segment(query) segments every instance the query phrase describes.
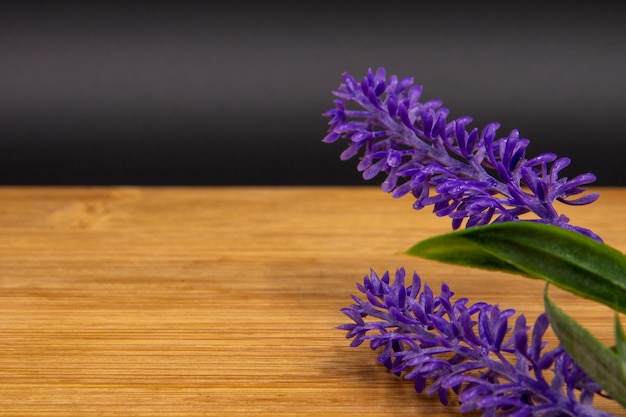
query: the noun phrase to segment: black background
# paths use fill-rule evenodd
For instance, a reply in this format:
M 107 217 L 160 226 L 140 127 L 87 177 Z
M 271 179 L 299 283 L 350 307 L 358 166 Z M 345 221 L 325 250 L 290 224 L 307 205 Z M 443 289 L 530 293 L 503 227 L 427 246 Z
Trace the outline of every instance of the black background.
M 230 2 L 93 3 L 25 2 L 0 6 L 0 184 L 186 185 L 255 184 L 365 184 L 355 169 L 356 161 L 338 161 L 343 144 L 322 144 L 328 122 L 320 114 L 333 105 L 331 91 L 337 87 L 345 70 L 361 79 L 369 67 L 386 66 L 389 75 L 411 76 L 424 87 L 424 99 L 441 98 L 453 117 L 471 115 L 477 128 L 491 121 L 501 122 L 500 136 L 515 128 L 531 141 L 529 156 L 549 151 L 574 159 L 566 175 L 592 171 L 598 176 L 597 185 L 626 185 L 623 173 L 626 133 L 626 28 L 623 7 L 599 2 L 562 7 L 533 4 L 455 2 L 323 2 L 319 5 L 296 2 Z

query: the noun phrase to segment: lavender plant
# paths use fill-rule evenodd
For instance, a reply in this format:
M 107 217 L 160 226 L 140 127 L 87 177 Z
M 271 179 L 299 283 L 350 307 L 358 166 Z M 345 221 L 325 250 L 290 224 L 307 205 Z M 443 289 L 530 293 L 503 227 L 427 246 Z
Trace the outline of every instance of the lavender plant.
M 529 142 L 514 129 L 508 136 L 496 138 L 498 123 L 468 130 L 469 116 L 447 121 L 449 112 L 438 99 L 420 103 L 421 86 L 414 86 L 412 78 L 387 77 L 383 67 L 374 72 L 370 70 L 360 83 L 348 73 L 336 92 L 335 108 L 323 114 L 331 118 L 325 143 L 345 139 L 350 144 L 340 157 L 345 160 L 360 155 L 358 167 L 367 181 L 383 174 L 382 189 L 397 198 L 412 193 L 416 210 L 430 205 L 438 216 L 451 216 L 453 232 L 428 239 L 409 248 L 407 254 L 444 262 L 507 272 L 547 281 L 543 302 L 547 312 L 537 319 L 530 341 L 524 316 L 519 316 L 511 334 L 507 321 L 515 312 L 483 303 L 469 305 L 467 298 L 451 302 L 452 293 L 445 284 L 437 297 L 426 285 L 423 290 L 416 274 L 411 285 L 404 287 L 404 269 L 398 270 L 392 285 L 387 272 L 380 278 L 373 272 L 358 287 L 368 301 L 353 297 L 356 304 L 342 310 L 354 323 L 340 326 L 355 347 L 368 340 L 372 349 L 381 349 L 377 360 L 396 374 L 415 381 L 415 390 L 438 394 L 445 405 L 449 390 L 458 393 L 462 411 L 482 411 L 485 416 L 607 416 L 592 406 L 593 396 L 606 393 L 626 409 L 626 339 L 617 312 L 626 313 L 626 255 L 607 245 L 593 231 L 569 224 L 569 219 L 554 208 L 555 202 L 581 206 L 597 200 L 598 193 L 583 194 L 582 186 L 596 180 L 591 172 L 570 179 L 558 176 L 571 161 L 549 152 L 527 160 L 526 151 Z M 559 308 L 547 297 L 550 284 L 615 309 L 615 347 L 607 347 Z M 550 324 L 561 344 L 545 353 L 542 338 Z M 554 375 L 549 383 L 543 373 L 550 366 Z M 466 230 L 458 230 L 465 223 Z
M 414 381 L 416 391 L 437 394 L 443 404 L 448 405 L 450 392 L 457 393 L 461 412 L 480 411 L 486 416 L 575 416 L 598 417 L 611 415 L 593 407 L 593 399 L 596 394 L 602 395 L 600 387 L 577 365 L 560 345 L 548 351 L 542 338 L 549 325 L 546 315 L 539 316 L 530 335 L 524 315 L 517 316 L 512 332 L 508 322 L 516 312 L 483 302 L 470 304 L 466 298 L 453 299 L 454 294 L 446 284 L 442 285 L 441 294 L 435 295 L 428 285 L 422 286 L 420 278 L 415 272 L 410 285 L 405 286 L 405 270 L 401 268 L 396 271 L 394 280 L 390 284 L 390 274 L 386 271 L 380 278 L 373 270 L 357 287 L 365 299 L 353 296 L 354 304 L 341 311 L 354 322 L 337 327 L 347 331 L 346 337 L 352 339 L 351 346 L 358 346 L 367 341 L 372 349 L 379 351 L 378 361 L 395 374 Z M 554 374 L 550 381 L 544 374 L 549 368 Z
M 516 129 L 507 136 L 496 138 L 499 123 L 489 123 L 480 131 L 476 128 L 467 130 L 472 118 L 464 116 L 448 122 L 449 111 L 440 100 L 419 101 L 423 88 L 413 84 L 413 78 L 386 77 L 385 68 L 379 68 L 375 73 L 370 69 L 360 83 L 350 74 L 343 74 L 344 81 L 334 93 L 338 98 L 335 102 L 335 108 L 323 113 L 330 118 L 328 135 L 323 140 L 329 143 L 345 138 L 350 144 L 340 156 L 344 161 L 360 154 L 358 169 L 367 181 L 383 174 L 382 189 L 397 198 L 410 193 L 415 197 L 414 209 L 432 205 L 436 215 L 451 217 L 453 229 L 458 229 L 466 218 L 466 228 L 492 222 L 517 221 L 524 213 L 533 213 L 538 222 L 551 224 L 576 231 L 599 240 L 598 236 L 587 229 L 572 225 L 566 216 L 558 213 L 554 206 L 555 201 L 573 205 L 581 205 L 593 202 L 599 197 L 595 192 L 579 196 L 584 191 L 580 186 L 594 182 L 596 177 L 589 172 L 570 179 L 559 176 L 560 172 L 571 163 L 569 158 L 558 158 L 554 153 L 545 153 L 527 160 L 526 151 L 529 141 L 521 137 Z

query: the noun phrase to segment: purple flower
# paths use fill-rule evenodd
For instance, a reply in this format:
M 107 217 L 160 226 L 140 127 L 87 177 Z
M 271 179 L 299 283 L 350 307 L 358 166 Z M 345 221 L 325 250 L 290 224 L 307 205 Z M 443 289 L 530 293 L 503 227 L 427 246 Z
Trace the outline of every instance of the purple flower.
M 413 85 L 413 78 L 386 77 L 385 68 L 380 68 L 374 73 L 371 69 L 360 83 L 348 73 L 343 75 L 344 81 L 334 93 L 338 98 L 335 102 L 336 107 L 324 113 L 325 117 L 331 117 L 329 131 L 323 142 L 334 142 L 341 138 L 349 141 L 349 146 L 341 155 L 341 159 L 346 160 L 360 154 L 358 169 L 367 181 L 383 173 L 382 189 L 397 198 L 410 193 L 416 198 L 413 208 L 418 209 L 432 205 L 437 216 L 451 216 L 453 229 L 458 229 L 466 218 L 466 227 L 504 221 L 517 221 L 524 213 L 534 213 L 538 221 L 577 231 L 598 240 L 598 236 L 586 229 L 569 224 L 569 219 L 554 209 L 554 201 L 575 205 L 589 204 L 599 198 L 596 192 L 573 198 L 585 191 L 579 186 L 595 182 L 595 176 L 589 172 L 570 179 L 558 175 L 571 161 L 567 158 L 557 158 L 556 154 L 546 153 L 530 159 L 525 158 L 529 141 L 520 137 L 516 129 L 507 136 L 496 139 L 498 123 L 489 123 L 480 131 L 476 128 L 467 130 L 472 118 L 462 117 L 448 122 L 449 110 L 443 107 L 440 100 L 419 102 L 422 87 Z M 347 104 L 353 104 L 355 108 L 349 109 Z
M 422 288 L 420 278 L 414 273 L 411 285 L 405 286 L 405 270 L 398 269 L 392 284 L 388 271 L 380 277 L 373 271 L 357 286 L 365 299 L 353 296 L 355 303 L 341 311 L 354 322 L 337 327 L 346 331 L 353 347 L 368 341 L 371 349 L 378 351 L 378 361 L 395 374 L 414 381 L 415 391 L 437 394 L 441 402 L 447 406 L 450 392 L 458 396 L 461 412 L 480 411 L 485 416 L 576 416 L 598 417 L 611 415 L 593 407 L 593 396 L 601 393 L 601 388 L 578 367 L 560 345 L 547 351 L 542 338 L 549 325 L 546 315 L 539 316 L 530 335 L 524 315 L 518 316 L 512 329 L 508 323 L 514 314 L 514 310 L 501 310 L 498 306 L 481 302 L 472 304 L 465 297 L 452 301 L 453 293 L 444 283 L 438 296 L 426 285 Z M 547 379 L 543 372 L 551 368 L 552 379 Z

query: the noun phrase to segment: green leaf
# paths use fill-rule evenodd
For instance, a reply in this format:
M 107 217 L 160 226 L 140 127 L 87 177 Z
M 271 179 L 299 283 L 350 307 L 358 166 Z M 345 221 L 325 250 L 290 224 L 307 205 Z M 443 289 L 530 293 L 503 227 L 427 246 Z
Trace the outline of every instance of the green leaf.
M 622 370 L 626 375 L 626 337 L 623 330 L 619 316 L 615 313 L 615 330 L 616 346 L 616 350 L 621 360 L 622 364 Z
M 424 258 L 435 260 L 446 263 L 473 267 L 490 270 L 498 270 L 515 274 L 528 275 L 525 271 L 521 270 L 507 260 L 490 254 L 479 244 L 472 242 L 471 237 L 465 236 L 465 232 L 453 232 L 446 234 L 437 236 L 423 241 L 415 245 L 406 252 L 407 254 Z
M 575 232 L 555 226 L 531 222 L 505 222 L 480 226 L 436 236 L 418 243 L 409 249 L 406 254 L 448 263 L 502 271 L 543 280 L 577 295 L 603 303 L 618 311 L 626 313 L 626 264 L 626 257 L 616 249 Z
M 546 285 L 544 296 L 545 309 L 552 327 L 560 342 L 575 362 L 605 390 L 609 393 L 614 400 L 626 408 L 626 373 L 623 366 L 622 358 L 614 351 L 604 345 L 589 332 L 560 309 L 549 299 Z

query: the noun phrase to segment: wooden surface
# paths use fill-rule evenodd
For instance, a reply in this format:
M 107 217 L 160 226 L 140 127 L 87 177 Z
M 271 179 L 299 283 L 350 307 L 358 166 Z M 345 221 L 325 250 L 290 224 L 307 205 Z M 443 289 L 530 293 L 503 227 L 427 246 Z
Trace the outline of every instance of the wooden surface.
M 436 398 L 415 394 L 410 381 L 400 380 L 375 363 L 375 355 L 368 347 L 350 348 L 344 334 L 334 327 L 348 321 L 338 310 L 350 304 L 355 285 L 371 267 L 380 272 L 402 266 L 416 271 L 435 289 L 445 280 L 457 294 L 515 309 L 533 320 L 542 310 L 542 284 L 524 278 L 442 265 L 398 254 L 420 239 L 450 230 L 448 220 L 412 210 L 409 197 L 395 200 L 376 188 L 0 188 L 0 416 L 126 415 L 131 416 L 374 416 L 459 415 L 455 406 L 442 407 Z M 573 222 L 593 229 L 615 248 L 626 252 L 626 189 L 604 189 L 599 202 L 587 207 L 564 207 Z M 601 307 L 554 290 L 554 299 L 607 343 L 611 341 L 611 313 Z M 624 411 L 609 404 L 607 409 L 621 416 Z

